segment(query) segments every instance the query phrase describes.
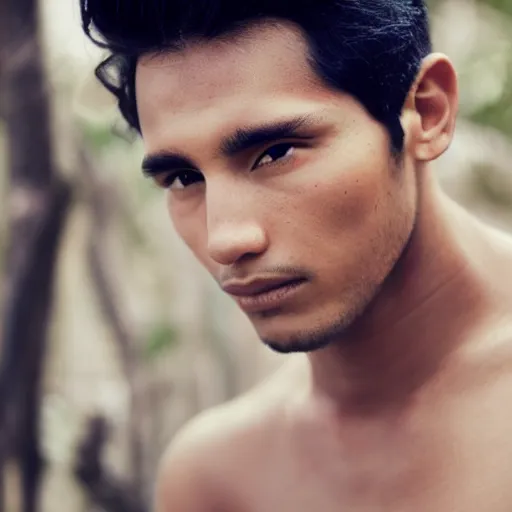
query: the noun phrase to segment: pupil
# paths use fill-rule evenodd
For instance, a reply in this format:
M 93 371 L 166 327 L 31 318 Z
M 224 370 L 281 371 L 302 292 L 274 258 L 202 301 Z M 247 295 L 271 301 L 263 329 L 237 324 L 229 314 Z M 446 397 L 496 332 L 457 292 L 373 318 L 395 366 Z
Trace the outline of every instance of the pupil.
M 278 159 L 286 155 L 290 147 L 291 146 L 287 145 L 282 144 L 277 146 L 273 148 L 269 151 L 270 155 L 273 159 Z
M 197 181 L 194 176 L 195 173 L 193 173 L 189 171 L 184 171 L 180 177 L 180 180 L 184 186 L 190 185 L 196 181 Z

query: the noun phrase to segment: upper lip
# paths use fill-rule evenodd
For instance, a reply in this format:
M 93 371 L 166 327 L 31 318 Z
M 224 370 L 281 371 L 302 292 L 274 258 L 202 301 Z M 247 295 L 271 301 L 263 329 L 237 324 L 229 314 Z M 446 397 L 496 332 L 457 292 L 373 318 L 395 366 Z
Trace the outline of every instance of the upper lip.
M 227 293 L 234 296 L 252 296 L 267 292 L 289 284 L 304 280 L 303 278 L 297 277 L 276 277 L 274 278 L 258 278 L 245 281 L 237 280 L 232 280 L 222 284 L 222 289 Z

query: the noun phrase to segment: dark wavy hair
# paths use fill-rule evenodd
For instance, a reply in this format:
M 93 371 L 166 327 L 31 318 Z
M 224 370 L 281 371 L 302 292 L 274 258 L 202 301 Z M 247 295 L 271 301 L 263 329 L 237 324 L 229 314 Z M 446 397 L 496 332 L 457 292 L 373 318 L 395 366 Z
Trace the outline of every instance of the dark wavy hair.
M 138 58 L 142 55 L 155 52 L 179 51 L 189 40 L 210 39 L 240 31 L 252 24 L 270 19 L 291 22 L 300 27 L 308 43 L 310 65 L 324 82 L 355 97 L 373 117 L 388 129 L 394 149 L 401 150 L 403 145 L 403 132 L 399 119 L 407 94 L 418 72 L 423 58 L 431 52 L 428 16 L 424 0 L 80 0 L 83 30 L 95 43 L 108 50 L 110 54 L 96 69 L 96 75 L 103 85 L 117 97 L 120 111 L 130 126 L 140 132 L 135 85 L 135 75 Z

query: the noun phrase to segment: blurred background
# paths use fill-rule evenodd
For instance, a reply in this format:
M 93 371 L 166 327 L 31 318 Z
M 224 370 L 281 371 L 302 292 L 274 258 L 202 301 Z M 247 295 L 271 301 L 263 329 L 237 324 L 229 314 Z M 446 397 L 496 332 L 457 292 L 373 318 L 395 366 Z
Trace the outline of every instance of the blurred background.
M 126 138 L 112 98 L 94 81 L 93 70 L 103 55 L 81 33 L 77 1 L 61 0 L 0 0 L 0 264 L 1 316 L 0 359 L 0 512 L 145 512 L 151 510 L 151 496 L 157 463 L 167 443 L 184 422 L 202 410 L 229 399 L 248 389 L 283 362 L 281 358 L 262 347 L 245 317 L 222 294 L 177 238 L 167 216 L 163 192 L 140 176 L 142 150 L 140 141 Z M 455 63 L 460 76 L 461 106 L 457 134 L 451 149 L 435 166 L 446 191 L 478 216 L 503 229 L 512 231 L 512 0 L 439 0 L 430 2 L 435 48 L 448 54 Z

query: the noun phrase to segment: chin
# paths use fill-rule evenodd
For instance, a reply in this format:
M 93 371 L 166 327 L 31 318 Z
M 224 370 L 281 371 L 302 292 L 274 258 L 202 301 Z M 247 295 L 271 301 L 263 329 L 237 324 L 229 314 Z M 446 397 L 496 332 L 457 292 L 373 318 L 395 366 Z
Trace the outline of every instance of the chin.
M 272 332 L 259 333 L 260 337 L 264 344 L 272 350 L 281 354 L 302 353 L 308 353 L 323 349 L 332 344 L 339 342 L 346 333 L 347 329 L 351 326 L 355 318 L 352 316 L 343 318 L 324 327 L 319 327 L 307 330 L 305 329 L 290 333 L 282 333 Z
M 308 353 L 323 349 L 333 344 L 341 342 L 347 337 L 347 332 L 364 313 L 378 294 L 379 286 L 367 287 L 364 293 L 354 294 L 348 299 L 336 305 L 325 305 L 317 307 L 314 311 L 290 314 L 284 314 L 277 312 L 273 314 L 262 314 L 251 319 L 258 335 L 265 345 L 274 351 L 282 354 L 295 353 Z
M 261 318 L 253 323 L 260 338 L 270 349 L 281 354 L 306 353 L 323 349 L 333 344 L 341 342 L 347 337 L 347 332 L 362 315 L 371 302 L 370 300 L 359 300 L 358 307 L 340 308 L 344 312 L 336 314 L 331 310 L 331 315 L 320 317 L 317 312 L 313 317 L 306 315 L 301 318 L 290 316 L 281 317 L 277 315 L 273 317 Z M 374 294 L 368 294 L 364 298 L 372 297 Z M 351 300 L 352 305 L 357 301 Z

